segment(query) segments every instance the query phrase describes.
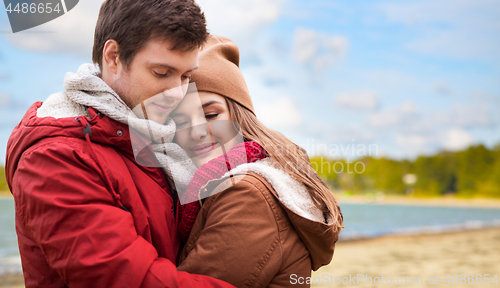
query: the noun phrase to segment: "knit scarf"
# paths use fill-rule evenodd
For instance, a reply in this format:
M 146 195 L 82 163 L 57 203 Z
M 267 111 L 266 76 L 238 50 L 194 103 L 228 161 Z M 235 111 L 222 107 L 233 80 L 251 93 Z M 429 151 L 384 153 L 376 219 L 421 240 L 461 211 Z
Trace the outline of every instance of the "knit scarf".
M 188 238 L 201 207 L 199 200 L 199 190 L 211 180 L 219 179 L 232 169 L 242 164 L 248 163 L 252 163 L 269 156 L 269 154 L 257 143 L 253 141 L 249 141 L 237 145 L 225 154 L 213 159 L 207 163 L 202 165 L 195 173 L 193 178 L 190 182 L 185 192 L 181 198 L 181 203 L 187 203 L 180 206 L 179 213 L 180 220 L 178 230 L 181 240 L 185 242 Z
M 84 64 L 79 67 L 77 73 L 67 73 L 64 80 L 64 87 L 66 90 L 66 94 L 74 103 L 88 107 L 92 107 L 115 121 L 126 124 L 131 128 L 145 136 L 151 141 L 151 145 L 160 164 L 170 179 L 171 183 L 176 185 L 177 190 L 184 190 L 187 186 L 192 178 L 197 168 L 182 148 L 178 145 L 172 142 L 176 129 L 174 121 L 170 117 L 165 125 L 160 124 L 150 120 L 138 118 L 120 97 L 99 77 L 100 73 L 100 69 L 95 65 L 91 64 Z

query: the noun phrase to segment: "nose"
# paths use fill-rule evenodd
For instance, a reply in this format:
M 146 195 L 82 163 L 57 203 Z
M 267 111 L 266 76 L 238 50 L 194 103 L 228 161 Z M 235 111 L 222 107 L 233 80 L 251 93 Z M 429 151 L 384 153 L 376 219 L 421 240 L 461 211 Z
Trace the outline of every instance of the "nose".
M 203 140 L 209 133 L 209 131 L 207 123 L 205 123 L 207 122 L 195 125 L 191 128 L 191 136 L 193 140 L 198 141 Z
M 166 97 L 169 101 L 170 102 L 177 103 L 181 101 L 185 95 L 186 89 L 186 88 L 181 85 L 180 85 L 173 88 L 166 90 L 162 93 L 164 97 Z M 186 86 L 188 85 L 183 85 Z

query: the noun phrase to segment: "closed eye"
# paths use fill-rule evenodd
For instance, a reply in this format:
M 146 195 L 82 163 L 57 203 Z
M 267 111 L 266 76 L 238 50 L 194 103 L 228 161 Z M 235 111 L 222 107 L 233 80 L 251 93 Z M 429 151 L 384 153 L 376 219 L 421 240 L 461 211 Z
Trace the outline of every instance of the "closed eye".
M 219 115 L 219 113 L 212 113 L 214 114 L 209 114 L 205 115 L 205 118 L 209 120 L 212 120 L 218 117 Z
M 159 73 L 155 71 L 154 72 L 155 76 L 159 77 L 160 78 L 164 78 L 169 76 L 170 75 L 167 71 L 167 73 Z
M 181 127 L 187 125 L 188 123 L 188 121 L 179 121 L 181 122 L 173 121 L 175 122 L 177 127 Z

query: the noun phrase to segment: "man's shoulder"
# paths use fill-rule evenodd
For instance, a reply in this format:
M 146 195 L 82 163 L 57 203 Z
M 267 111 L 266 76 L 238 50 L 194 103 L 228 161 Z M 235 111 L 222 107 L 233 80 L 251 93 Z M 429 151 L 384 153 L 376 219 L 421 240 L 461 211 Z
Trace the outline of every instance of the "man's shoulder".
M 70 99 L 65 91 L 60 91 L 62 92 L 55 93 L 49 96 L 37 110 L 37 117 L 41 118 L 46 117 L 60 118 L 71 117 L 84 116 L 88 116 L 88 112 L 85 106 L 76 103 Z
M 88 144 L 84 139 L 75 138 L 73 137 L 56 136 L 54 137 L 50 137 L 42 138 L 27 149 L 24 152 L 20 159 L 20 162 L 26 161 L 36 163 L 42 162 L 47 163 L 49 162 L 55 164 L 60 163 L 66 165 L 73 163 L 77 166 L 83 165 L 86 166 L 93 166 L 95 159 L 91 156 Z M 93 147 L 92 146 L 93 151 L 98 151 L 100 145 L 92 143 Z

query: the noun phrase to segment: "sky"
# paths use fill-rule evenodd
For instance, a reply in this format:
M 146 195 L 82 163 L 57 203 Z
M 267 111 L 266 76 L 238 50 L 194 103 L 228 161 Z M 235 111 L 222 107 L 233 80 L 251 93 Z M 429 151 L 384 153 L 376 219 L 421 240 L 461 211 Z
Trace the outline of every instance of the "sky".
M 322 0 L 201 0 L 197 2 L 205 13 L 210 33 L 231 38 L 240 48 L 240 66 L 248 85 L 258 118 L 269 127 L 279 131 L 307 150 L 310 155 L 322 155 L 332 158 L 356 158 L 365 156 L 415 159 L 418 155 L 430 155 L 442 150 L 457 151 L 472 145 L 483 144 L 491 148 L 500 143 L 500 65 L 500 0 L 482 0 L 328 1 Z M 80 0 L 77 6 L 66 14 L 45 24 L 17 33 L 12 33 L 6 11 L 0 9 L 0 163 L 4 163 L 8 136 L 32 103 L 45 100 L 49 95 L 61 91 L 65 72 L 75 72 L 82 63 L 90 62 L 94 28 L 101 0 Z

